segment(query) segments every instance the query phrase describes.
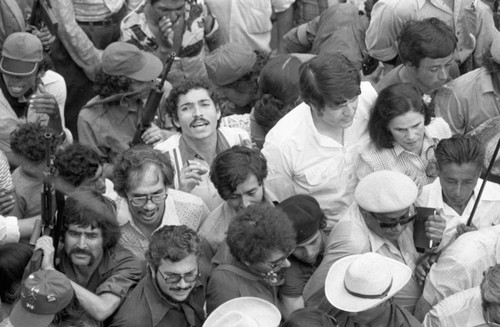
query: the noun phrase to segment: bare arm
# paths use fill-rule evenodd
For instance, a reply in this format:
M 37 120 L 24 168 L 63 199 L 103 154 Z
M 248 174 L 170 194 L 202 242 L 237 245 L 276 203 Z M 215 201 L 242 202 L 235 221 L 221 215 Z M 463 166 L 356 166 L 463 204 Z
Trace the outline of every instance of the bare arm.
M 115 294 L 109 293 L 104 293 L 100 295 L 97 295 L 89 291 L 76 283 L 71 281 L 72 286 L 75 292 L 77 298 L 84 309 L 94 318 L 99 321 L 103 321 L 114 313 L 119 306 L 121 302 L 121 298 Z

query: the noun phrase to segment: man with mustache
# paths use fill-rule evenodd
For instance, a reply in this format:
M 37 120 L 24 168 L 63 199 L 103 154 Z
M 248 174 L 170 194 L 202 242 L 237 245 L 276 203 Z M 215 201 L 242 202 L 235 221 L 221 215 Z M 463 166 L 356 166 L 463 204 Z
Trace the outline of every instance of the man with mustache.
M 233 146 L 233 147 L 221 153 L 215 158 L 211 168 L 210 179 L 214 185 L 224 202 L 217 207 L 202 223 L 199 229 L 199 234 L 205 238 L 210 245 L 212 251 L 215 254 L 218 248 L 224 241 L 226 237 L 226 231 L 232 219 L 239 213 L 252 204 L 266 202 L 272 204 L 275 197 L 266 190 L 264 181 L 267 175 L 267 162 L 265 158 L 257 148 L 251 148 L 243 146 Z
M 134 290 L 128 295 L 127 299 L 114 317 L 110 325 L 114 327 L 137 326 L 149 327 L 158 326 L 187 326 L 198 327 L 202 326 L 205 314 L 203 308 L 205 296 L 206 275 L 200 273 L 198 262 L 201 253 L 200 240 L 195 231 L 184 225 L 179 226 L 163 226 L 152 235 L 148 250 L 146 255 L 148 263 L 148 274 L 142 279 Z
M 79 304 L 85 311 L 87 315 L 98 321 L 103 321 L 113 314 L 123 301 L 130 290 L 142 278 L 142 270 L 140 264 L 133 254 L 117 243 L 120 237 L 120 230 L 116 219 L 114 203 L 110 200 L 94 191 L 86 190 L 72 193 L 66 200 L 64 211 L 63 242 L 64 246 L 58 257 L 60 261 L 57 265 L 57 269 L 67 275 L 70 280 Z M 42 270 L 54 269 L 54 257 L 55 251 L 51 237 L 44 236 L 37 240 L 35 249 L 43 249 L 43 255 Z
M 186 80 L 173 88 L 166 101 L 166 109 L 174 125 L 180 133 L 172 136 L 163 142 L 156 144 L 155 148 L 163 152 L 167 152 L 175 169 L 175 178 L 174 182 L 175 188 L 201 197 L 211 212 L 223 202 L 207 174 L 214 159 L 218 154 L 234 145 L 240 145 L 250 141 L 249 133 L 237 128 L 231 128 L 219 127 L 219 120 L 221 116 L 221 111 L 212 98 L 212 92 L 205 83 L 192 80 Z

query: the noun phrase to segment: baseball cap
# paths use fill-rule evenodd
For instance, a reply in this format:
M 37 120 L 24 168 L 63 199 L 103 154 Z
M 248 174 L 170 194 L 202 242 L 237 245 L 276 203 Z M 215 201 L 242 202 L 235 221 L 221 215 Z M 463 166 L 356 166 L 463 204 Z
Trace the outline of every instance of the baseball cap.
M 2 53 L 2 57 L 0 61 L 0 71 L 7 74 L 19 76 L 27 76 L 36 72 L 38 65 L 43 59 L 43 47 L 41 41 L 35 36 L 29 33 L 23 32 L 16 32 L 8 35 L 3 44 Z
M 281 208 L 292 222 L 297 234 L 297 244 L 303 243 L 311 239 L 317 233 L 320 228 L 320 223 L 325 216 L 319 205 L 318 201 L 310 195 L 301 194 L 290 197 L 278 204 L 277 207 Z
M 163 64 L 157 57 L 150 53 L 142 51 L 132 44 L 124 42 L 113 42 L 104 51 L 102 57 L 102 71 L 107 74 L 113 76 L 125 76 L 140 81 L 150 81 L 159 76 L 163 68 Z
M 23 283 L 21 291 L 21 298 L 15 305 L 9 318 L 14 327 L 45 327 L 49 325 L 53 319 L 55 314 L 65 308 L 72 300 L 74 292 L 69 279 L 63 274 L 55 270 L 39 270 L 29 275 Z

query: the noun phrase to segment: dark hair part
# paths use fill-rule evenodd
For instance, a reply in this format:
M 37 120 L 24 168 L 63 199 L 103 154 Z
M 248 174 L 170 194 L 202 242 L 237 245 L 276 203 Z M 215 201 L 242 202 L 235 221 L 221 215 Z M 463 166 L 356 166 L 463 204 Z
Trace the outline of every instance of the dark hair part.
M 64 219 L 63 234 L 67 232 L 70 225 L 76 225 L 82 228 L 91 227 L 92 229 L 99 228 L 101 231 L 103 239 L 103 249 L 109 249 L 117 244 L 121 234 L 116 215 L 116 207 L 114 202 L 106 197 L 92 190 L 85 189 L 76 191 L 68 196 L 65 202 L 63 215 Z
M 325 312 L 321 310 L 312 308 L 304 308 L 295 311 L 285 320 L 281 327 L 301 327 L 305 326 L 310 327 L 337 327 L 335 320 Z
M 32 251 L 31 247 L 23 243 L 9 243 L 0 246 L 0 296 L 2 303 L 11 304 L 15 302 L 20 293 L 22 279 L 25 267 L 26 267 L 30 260 L 32 255 Z
M 300 94 L 303 101 L 320 112 L 328 105 L 339 105 L 357 96 L 361 93 L 359 68 L 345 56 L 340 53 L 330 53 L 326 54 L 322 54 L 302 64 L 300 68 L 300 77 L 299 81 Z
M 264 261 L 268 258 L 270 251 L 279 250 L 287 253 L 293 250 L 296 245 L 296 233 L 292 223 L 283 211 L 268 204 L 256 204 L 248 207 L 235 217 L 231 221 L 228 228 L 226 241 L 233 256 L 242 262 L 253 264 Z
M 166 225 L 154 232 L 151 237 L 149 247 L 146 253 L 146 258 L 149 265 L 155 270 L 161 265 L 161 260 L 168 260 L 174 262 L 180 261 L 192 254 L 199 256 L 202 254 L 199 237 L 195 231 L 184 225 L 178 226 L 172 226 Z
M 134 180 L 140 179 L 151 166 L 156 167 L 158 174 L 162 176 L 164 185 L 168 187 L 173 184 L 175 172 L 168 155 L 161 152 L 148 146 L 140 145 L 128 149 L 123 152 L 117 157 L 113 173 L 114 189 L 121 197 L 126 197 L 131 183 Z
M 98 154 L 90 147 L 78 143 L 74 143 L 58 151 L 55 157 L 54 164 L 60 177 L 65 181 L 76 187 L 80 186 L 84 180 L 94 177 L 101 164 Z
M 37 163 L 44 161 L 46 158 L 46 140 L 49 140 L 50 148 L 50 152 L 54 153 L 60 142 L 60 140 L 52 129 L 41 125 L 37 123 L 27 123 L 19 125 L 19 127 L 11 133 L 10 138 L 12 151 L 17 154 L 21 155 L 31 161 Z M 48 133 L 52 135 L 49 139 L 45 138 Z
M 435 156 L 437 161 L 438 169 L 444 169 L 445 165 L 454 164 L 460 165 L 469 163 L 476 164 L 479 173 L 482 170 L 485 156 L 485 149 L 483 144 L 478 137 L 469 135 L 462 135 L 456 134 L 450 138 L 441 140 L 438 144 L 435 150 Z
M 446 57 L 452 54 L 456 47 L 457 39 L 452 29 L 445 23 L 439 19 L 433 17 L 421 20 L 412 20 L 406 23 L 400 33 L 398 39 L 398 49 L 399 55 L 403 63 L 418 68 L 421 60 L 425 58 L 437 59 Z
M 258 94 L 259 87 L 258 80 L 260 74 L 262 69 L 266 65 L 269 60 L 269 54 L 262 51 L 255 50 L 256 57 L 256 61 L 252 67 L 250 71 L 249 71 L 237 80 L 231 83 L 224 85 L 224 88 L 230 88 L 240 93 L 247 93 Z
M 393 148 L 393 137 L 388 128 L 389 123 L 395 118 L 408 112 L 416 112 L 424 115 L 424 124 L 427 125 L 431 122 L 431 108 L 422 100 L 422 94 L 414 85 L 407 83 L 400 83 L 389 86 L 381 91 L 372 109 L 368 124 L 368 130 L 372 141 L 378 149 L 387 148 Z
M 489 306 L 493 305 L 500 306 L 500 264 L 496 264 L 484 272 L 484 277 L 480 285 L 480 288 L 483 308 L 485 309 Z
M 291 55 L 281 55 L 270 60 L 262 69 L 258 80 L 260 95 L 254 106 L 254 114 L 256 122 L 260 125 L 268 132 L 287 112 L 291 110 L 296 103 L 299 97 L 299 70 L 301 63 L 299 59 Z
M 482 66 L 486 69 L 489 74 L 494 75 L 498 73 L 500 73 L 500 64 L 495 61 L 491 53 L 491 50 L 489 46 L 488 48 L 484 49 L 484 51 L 482 59 Z
M 109 75 L 105 73 L 101 70 L 97 72 L 95 77 L 93 89 L 94 89 L 94 92 L 102 98 L 106 98 L 113 95 L 127 92 L 131 91 L 132 79 L 124 76 L 115 76 Z
M 247 179 L 251 174 L 255 175 L 260 185 L 267 176 L 267 160 L 259 150 L 255 148 L 251 148 L 237 145 L 218 154 L 212 164 L 210 171 L 210 179 L 216 188 L 220 196 L 225 200 L 235 191 L 237 187 Z
M 182 81 L 174 87 L 170 92 L 165 102 L 165 108 L 172 121 L 178 121 L 178 102 L 181 95 L 185 95 L 192 90 L 205 89 L 216 106 L 216 109 L 219 110 L 216 104 L 217 100 L 214 96 L 215 92 L 210 88 L 208 84 L 203 81 L 197 80 L 187 79 Z M 176 126 L 177 131 L 181 132 L 181 128 Z

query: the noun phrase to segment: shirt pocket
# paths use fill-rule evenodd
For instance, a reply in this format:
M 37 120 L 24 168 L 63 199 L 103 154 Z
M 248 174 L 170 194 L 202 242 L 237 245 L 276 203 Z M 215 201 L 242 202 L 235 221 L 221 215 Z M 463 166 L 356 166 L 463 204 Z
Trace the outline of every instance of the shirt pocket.
M 241 16 L 244 24 L 248 33 L 253 34 L 261 34 L 270 32 L 272 29 L 272 24 L 271 19 L 272 9 L 271 4 L 269 0 L 265 1 L 260 1 L 258 0 L 254 1 L 244 0 L 240 2 L 241 4 Z

